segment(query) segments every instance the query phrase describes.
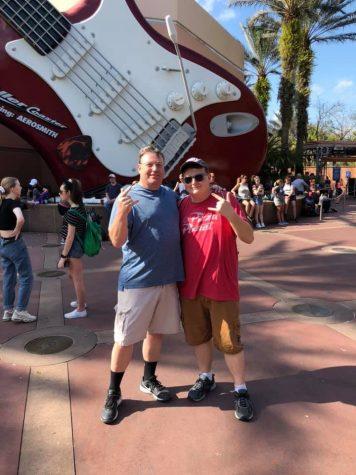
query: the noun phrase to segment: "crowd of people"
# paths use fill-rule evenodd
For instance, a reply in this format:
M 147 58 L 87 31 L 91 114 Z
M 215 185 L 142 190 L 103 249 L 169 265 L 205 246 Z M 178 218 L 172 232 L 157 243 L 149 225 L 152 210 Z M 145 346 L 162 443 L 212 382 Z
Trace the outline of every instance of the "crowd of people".
M 302 215 L 307 216 L 317 216 L 321 206 L 324 213 L 337 211 L 331 206 L 333 198 L 337 204 L 345 194 L 347 186 L 341 179 L 332 183 L 329 177 L 317 177 L 312 173 L 305 172 L 304 176 L 299 173 L 294 176 L 287 175 L 284 179 L 279 178 L 274 181 L 267 179 L 262 183 L 261 178 L 255 174 L 250 177 L 244 174 L 237 178 L 236 183 L 231 190 L 242 206 L 246 214 L 257 229 L 265 228 L 264 217 L 264 206 L 267 201 L 273 202 L 275 209 L 278 226 L 287 226 L 290 218 L 297 223 L 297 209 L 296 202 L 298 198 L 302 200 Z M 40 184 L 38 179 L 32 178 L 29 182 L 22 197 L 29 204 L 45 204 L 53 200 L 53 195 L 48 186 Z M 109 217 L 114 203 L 124 185 L 119 183 L 115 174 L 111 173 L 108 177 L 108 182 L 101 200 Z M 167 183 L 180 197 L 186 196 L 187 192 L 185 186 L 180 177 L 179 182 Z M 211 173 L 210 181 L 212 190 L 219 193 L 227 191 L 216 183 L 215 173 Z M 68 204 L 64 203 L 64 213 Z
M 331 209 L 327 205 L 334 193 L 338 201 L 344 192 L 343 184 L 339 182 L 332 188 L 330 179 L 318 180 L 312 174 L 288 176 L 273 183 L 262 182 L 259 176 L 240 175 L 230 192 L 218 185 L 206 162 L 199 158 L 191 158 L 184 162 L 180 169 L 179 181 L 173 189 L 163 185 L 164 171 L 164 157 L 160 151 L 148 146 L 141 150 L 138 159 L 138 181 L 124 187 L 119 184 L 114 174 L 110 174 L 105 193 L 104 205 L 110 215 L 109 236 L 114 247 L 122 249 L 123 259 L 119 275 L 113 346 L 110 368 L 110 382 L 101 416 L 102 423 L 111 424 L 118 419 L 121 400 L 121 382 L 131 359 L 134 344 L 143 341 L 144 370 L 139 390 L 151 394 L 156 401 L 167 402 L 172 397 L 169 389 L 157 379 L 156 370 L 160 357 L 163 335 L 179 333 L 182 322 L 187 343 L 194 348 L 199 374 L 187 395 L 190 400 L 198 403 L 216 388 L 212 365 L 212 345 L 222 352 L 234 383 L 234 414 L 237 419 L 248 421 L 253 418 L 253 407 L 245 380 L 245 366 L 239 319 L 238 260 L 236 237 L 248 244 L 253 242 L 253 222 L 257 229 L 264 228 L 264 205 L 267 199 L 273 201 L 280 227 L 286 225 L 288 210 L 297 221 L 296 198 L 301 195 L 305 212 L 319 206 Z M 22 188 L 18 178 L 6 177 L 0 183 L 0 253 L 3 272 L 3 321 L 32 322 L 38 318 L 27 311 L 33 280 L 31 261 L 21 233 L 24 221 L 20 200 Z M 77 299 L 69 304 L 73 309 L 63 316 L 68 319 L 88 317 L 82 258 L 85 252 L 85 243 L 89 227 L 80 180 L 71 178 L 63 181 L 59 189 L 60 201 L 59 209 L 64 219 L 60 235 L 63 247 L 58 263 L 58 268 L 68 267 Z M 44 187 L 40 188 L 37 179 L 31 179 L 27 194 L 29 200 L 40 203 L 49 191 Z M 17 302 L 15 296 L 17 277 L 19 282 Z
M 345 195 L 345 187 L 342 180 L 336 181 L 333 187 L 328 175 L 325 179 L 321 177 L 316 178 L 314 174 L 307 173 L 303 176 L 299 173 L 294 177 L 287 175 L 284 180 L 280 178 L 272 182 L 268 181 L 263 185 L 259 176 L 253 175 L 249 180 L 246 175 L 242 175 L 237 179 L 236 184 L 231 190 L 235 195 L 244 208 L 246 214 L 255 225 L 257 229 L 265 227 L 263 215 L 264 202 L 272 201 L 275 207 L 277 220 L 279 226 L 283 226 L 288 225 L 288 216 L 291 215 L 294 222 L 297 222 L 297 199 L 302 199 L 302 213 L 306 216 L 316 216 L 321 206 L 324 212 L 336 211 L 331 205 L 332 200 L 335 196 L 335 202 L 339 203 L 341 198 Z

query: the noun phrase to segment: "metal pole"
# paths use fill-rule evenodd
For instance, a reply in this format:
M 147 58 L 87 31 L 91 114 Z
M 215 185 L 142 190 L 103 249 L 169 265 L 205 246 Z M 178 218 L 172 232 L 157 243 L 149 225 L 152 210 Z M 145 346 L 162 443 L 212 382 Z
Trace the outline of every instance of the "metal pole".
M 187 98 L 188 100 L 190 112 L 191 117 L 194 129 L 197 131 L 197 126 L 194 111 L 190 94 L 186 76 L 183 64 L 182 59 L 177 40 L 177 32 L 171 16 L 167 15 L 165 18 L 166 25 L 169 36 L 174 45 L 175 49 L 179 62 L 183 81 Z

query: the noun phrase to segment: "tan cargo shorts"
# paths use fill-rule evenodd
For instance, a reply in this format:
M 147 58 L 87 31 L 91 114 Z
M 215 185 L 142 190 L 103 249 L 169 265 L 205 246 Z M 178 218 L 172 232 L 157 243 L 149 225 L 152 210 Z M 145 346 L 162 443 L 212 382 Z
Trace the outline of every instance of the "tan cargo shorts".
M 118 292 L 118 299 L 116 315 L 114 327 L 114 341 L 122 346 L 128 346 L 143 340 L 146 336 L 147 332 L 151 334 L 175 334 L 181 332 L 180 313 L 180 306 L 176 284 L 163 285 L 145 288 L 127 289 Z
M 187 343 L 193 346 L 202 344 L 213 339 L 213 343 L 217 349 L 226 354 L 237 354 L 243 350 L 243 345 L 241 341 L 239 311 L 239 301 L 216 301 L 203 296 L 199 296 L 194 299 L 181 299 L 182 317 L 182 322 Z

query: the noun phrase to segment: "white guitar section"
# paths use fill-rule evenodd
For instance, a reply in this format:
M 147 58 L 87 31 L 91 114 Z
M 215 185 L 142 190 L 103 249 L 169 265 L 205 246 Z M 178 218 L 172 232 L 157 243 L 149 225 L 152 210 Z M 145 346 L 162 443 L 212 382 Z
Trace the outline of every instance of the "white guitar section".
M 104 0 L 95 15 L 80 23 L 73 25 L 63 41 L 47 55 L 40 55 L 23 39 L 10 42 L 6 46 L 7 53 L 14 59 L 28 67 L 43 79 L 58 95 L 74 117 L 82 133 L 92 137 L 94 153 L 104 166 L 116 173 L 128 177 L 136 175 L 138 149 L 153 141 L 165 153 L 167 175 L 194 142 L 195 132 L 188 124 L 182 125 L 190 115 L 176 56 L 163 48 L 148 35 L 135 18 L 124 1 Z M 241 96 L 239 89 L 208 70 L 188 60 L 183 60 L 192 96 L 194 112 L 210 104 L 224 101 L 235 101 Z

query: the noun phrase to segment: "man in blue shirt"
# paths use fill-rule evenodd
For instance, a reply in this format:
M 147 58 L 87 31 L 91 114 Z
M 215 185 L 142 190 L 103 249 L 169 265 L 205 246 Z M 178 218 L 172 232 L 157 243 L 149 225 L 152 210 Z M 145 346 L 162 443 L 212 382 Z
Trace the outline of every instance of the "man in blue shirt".
M 102 423 L 110 424 L 117 420 L 119 413 L 118 408 L 121 402 L 121 394 L 120 385 L 125 371 L 132 357 L 133 345 L 143 339 L 144 374 L 140 386 L 140 390 L 153 396 L 156 400 L 164 402 L 171 399 L 170 391 L 157 380 L 155 372 L 161 349 L 163 335 L 178 333 L 180 329 L 180 310 L 176 282 L 184 280 L 184 276 L 180 245 L 179 218 L 177 204 L 177 195 L 170 189 L 161 185 L 164 175 L 164 156 L 157 150 L 149 146 L 140 151 L 138 169 L 140 179 L 137 184 L 122 191 L 114 204 L 109 225 L 109 234 L 112 244 L 118 248 L 122 247 L 123 260 L 120 272 L 117 310 L 114 331 L 114 345 L 111 358 L 111 378 L 106 400 L 101 416 Z
M 109 174 L 109 183 L 106 187 L 105 192 L 105 199 L 104 206 L 108 213 L 110 215 L 114 203 L 121 190 L 122 186 L 121 184 L 117 182 L 115 174 Z

